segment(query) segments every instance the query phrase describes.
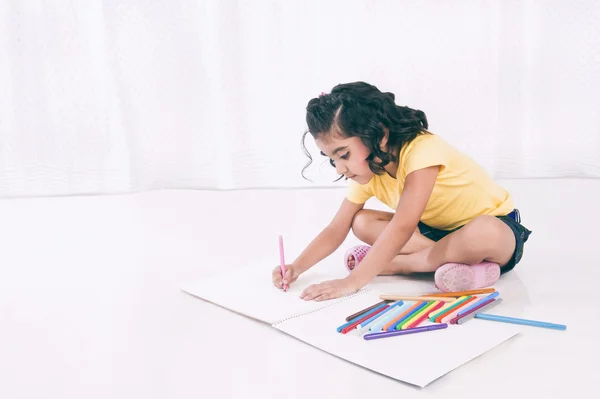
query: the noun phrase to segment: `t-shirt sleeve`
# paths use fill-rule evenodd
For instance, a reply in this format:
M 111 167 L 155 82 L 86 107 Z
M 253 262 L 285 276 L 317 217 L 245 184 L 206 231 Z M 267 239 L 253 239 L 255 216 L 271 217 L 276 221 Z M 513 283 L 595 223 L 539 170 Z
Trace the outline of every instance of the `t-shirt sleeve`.
M 415 142 L 406 155 L 405 166 L 405 174 L 407 175 L 414 171 L 437 165 L 448 166 L 449 159 L 450 155 L 447 146 L 443 140 L 433 135 L 425 135 L 417 138 Z
M 363 204 L 374 195 L 365 187 L 354 181 L 350 180 L 350 182 L 347 191 L 346 198 L 350 201 L 356 204 Z

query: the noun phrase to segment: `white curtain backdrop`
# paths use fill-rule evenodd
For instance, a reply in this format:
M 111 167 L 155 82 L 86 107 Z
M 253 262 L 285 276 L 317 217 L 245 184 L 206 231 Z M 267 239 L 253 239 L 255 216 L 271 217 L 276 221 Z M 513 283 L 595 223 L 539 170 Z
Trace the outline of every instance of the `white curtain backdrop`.
M 496 178 L 600 177 L 600 2 L 592 0 L 431 1 L 217 0 L 122 1 L 0 0 L 0 197 L 116 193 L 165 188 L 203 188 L 226 189 L 330 186 L 334 176 L 310 139 L 306 140 L 316 160 L 307 175 L 315 182 L 305 181 L 299 174 L 306 160 L 299 144 L 305 128 L 305 106 L 309 99 L 341 82 L 364 80 L 396 94 L 397 103 L 425 111 L 432 130 L 476 158 Z

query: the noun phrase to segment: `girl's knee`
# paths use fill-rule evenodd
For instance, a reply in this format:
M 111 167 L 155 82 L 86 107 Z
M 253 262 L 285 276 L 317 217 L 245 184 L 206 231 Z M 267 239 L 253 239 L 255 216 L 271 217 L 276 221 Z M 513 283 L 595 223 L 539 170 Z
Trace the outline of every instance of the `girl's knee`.
M 362 209 L 356 213 L 352 221 L 351 227 L 353 232 L 359 239 L 367 233 L 370 226 L 374 221 L 387 220 L 389 221 L 392 218 L 387 219 L 387 215 L 385 213 L 373 210 L 367 209 Z
M 367 210 L 359 210 L 355 215 L 352 221 L 351 227 L 354 235 L 360 239 L 367 227 L 371 218 Z

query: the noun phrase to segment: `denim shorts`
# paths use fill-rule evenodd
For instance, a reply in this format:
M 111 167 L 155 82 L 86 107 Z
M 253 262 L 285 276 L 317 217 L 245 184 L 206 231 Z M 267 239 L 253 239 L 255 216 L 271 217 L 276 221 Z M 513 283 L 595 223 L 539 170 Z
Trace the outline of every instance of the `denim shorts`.
M 516 245 L 512 257 L 507 264 L 501 267 L 501 275 L 513 269 L 523 256 L 524 245 L 532 231 L 529 230 L 521 224 L 520 210 L 516 209 L 507 215 L 496 217 L 505 223 L 514 233 L 516 241 Z M 459 230 L 462 226 L 459 227 L 452 230 L 442 230 L 431 227 L 419 221 L 419 229 L 422 235 L 436 242 L 452 232 Z

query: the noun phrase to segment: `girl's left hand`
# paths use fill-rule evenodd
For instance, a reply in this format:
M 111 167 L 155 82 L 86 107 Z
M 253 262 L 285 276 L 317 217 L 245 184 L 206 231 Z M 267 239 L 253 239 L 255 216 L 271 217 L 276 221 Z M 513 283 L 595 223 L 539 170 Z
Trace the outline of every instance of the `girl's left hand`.
M 301 299 L 308 300 L 313 300 L 320 301 L 332 299 L 344 296 L 359 291 L 348 279 L 338 279 L 323 282 L 319 284 L 311 285 L 304 290 L 300 296 Z

